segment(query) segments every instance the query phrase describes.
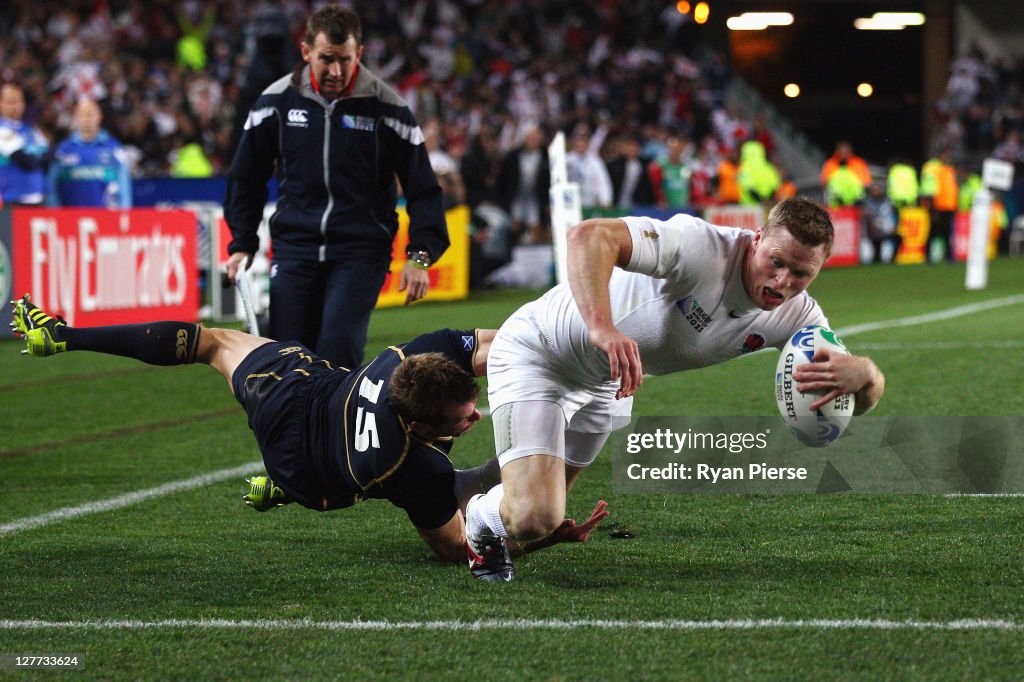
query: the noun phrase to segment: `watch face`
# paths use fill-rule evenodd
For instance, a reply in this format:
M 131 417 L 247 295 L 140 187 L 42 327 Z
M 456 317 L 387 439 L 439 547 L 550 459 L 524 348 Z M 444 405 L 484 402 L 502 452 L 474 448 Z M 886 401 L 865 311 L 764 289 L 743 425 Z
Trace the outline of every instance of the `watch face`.
M 431 263 L 431 259 L 428 252 L 424 251 L 409 251 L 407 254 L 407 259 L 421 265 L 428 267 Z

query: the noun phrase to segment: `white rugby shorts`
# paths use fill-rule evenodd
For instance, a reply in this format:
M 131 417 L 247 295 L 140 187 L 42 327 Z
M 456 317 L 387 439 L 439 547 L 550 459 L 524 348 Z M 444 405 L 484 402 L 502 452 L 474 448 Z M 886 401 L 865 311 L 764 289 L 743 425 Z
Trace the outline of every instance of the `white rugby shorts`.
M 528 455 L 543 454 L 562 458 L 574 466 L 585 466 L 594 460 L 607 434 L 629 424 L 633 397 L 615 400 L 619 381 L 610 381 L 595 385 L 588 385 L 558 368 L 561 364 L 552 343 L 545 339 L 531 315 L 516 314 L 503 325 L 491 345 L 488 357 L 488 398 L 494 427 L 496 452 L 501 465 Z M 573 434 L 603 435 L 603 438 L 582 438 Z M 567 453 L 567 441 L 572 452 Z

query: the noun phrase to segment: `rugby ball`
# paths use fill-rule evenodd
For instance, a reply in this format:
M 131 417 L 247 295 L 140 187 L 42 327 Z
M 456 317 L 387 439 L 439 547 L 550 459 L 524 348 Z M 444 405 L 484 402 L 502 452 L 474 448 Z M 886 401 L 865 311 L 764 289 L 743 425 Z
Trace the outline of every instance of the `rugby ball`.
M 775 372 L 775 393 L 778 408 L 791 432 L 803 443 L 811 447 L 822 447 L 836 440 L 848 426 L 854 412 L 854 396 L 850 394 L 840 396 L 815 411 L 811 411 L 809 406 L 823 395 L 815 392 L 803 393 L 797 391 L 797 382 L 792 378 L 796 367 L 811 362 L 816 352 L 827 349 L 833 353 L 851 354 L 833 331 L 823 326 L 812 325 L 800 329 L 790 338 L 780 355 Z

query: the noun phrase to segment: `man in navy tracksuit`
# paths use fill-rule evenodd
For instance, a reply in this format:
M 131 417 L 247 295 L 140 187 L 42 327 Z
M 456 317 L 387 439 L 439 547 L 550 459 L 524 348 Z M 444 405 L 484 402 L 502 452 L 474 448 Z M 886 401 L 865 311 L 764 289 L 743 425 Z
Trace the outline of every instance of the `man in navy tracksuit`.
M 270 286 L 270 337 L 281 340 L 297 340 L 337 365 L 354 368 L 361 364 L 369 319 L 389 266 L 393 240 L 398 227 L 395 176 L 401 183 L 410 217 L 408 260 L 401 274 L 400 290 L 407 291 L 407 303 L 423 298 L 429 287 L 427 268 L 441 256 L 449 244 L 442 204 L 442 191 L 430 166 L 421 130 L 403 99 L 358 62 L 363 49 L 360 21 L 351 10 L 328 5 L 311 16 L 301 48 L 305 65 L 266 88 L 250 112 L 231 168 L 224 212 L 232 233 L 227 270 L 232 281 L 242 261 L 258 250 L 257 230 L 268 195 L 267 183 L 276 167 L 279 180 L 278 208 L 269 221 L 273 247 Z

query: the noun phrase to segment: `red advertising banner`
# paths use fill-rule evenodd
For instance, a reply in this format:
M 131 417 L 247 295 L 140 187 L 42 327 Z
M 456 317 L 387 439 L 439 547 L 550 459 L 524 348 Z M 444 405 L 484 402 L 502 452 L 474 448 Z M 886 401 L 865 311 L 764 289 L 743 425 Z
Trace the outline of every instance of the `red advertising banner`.
M 968 246 L 971 224 L 971 213 L 966 211 L 962 211 L 957 213 L 954 220 L 953 247 L 953 256 L 956 261 L 966 261 L 968 253 Z
M 197 224 L 195 215 L 190 211 L 142 209 L 126 211 L 111 211 L 99 209 L 20 209 L 14 209 L 12 227 L 14 290 L 17 296 L 30 291 L 34 301 L 51 314 L 61 314 L 70 325 L 91 326 L 171 319 L 189 321 L 198 320 L 199 296 L 196 269 Z
M 855 265 L 859 264 L 860 222 L 860 211 L 857 207 L 828 208 L 835 231 L 832 252 L 824 267 Z M 735 227 L 755 231 L 763 226 L 766 216 L 764 208 L 760 206 L 727 205 L 707 207 L 704 211 L 704 220 L 713 225 Z
M 754 231 L 763 226 L 766 216 L 764 208 L 760 205 L 721 205 L 719 206 L 709 206 L 704 209 L 703 216 L 704 220 L 712 225 L 743 228 L 750 231 Z
M 834 207 L 828 209 L 834 228 L 834 236 L 831 256 L 826 262 L 824 267 L 848 266 L 859 264 L 860 252 L 861 215 L 859 207 Z
M 957 213 L 954 224 L 953 246 L 954 258 L 958 261 L 966 261 L 968 256 L 968 247 L 971 225 L 971 213 L 967 211 L 962 211 Z M 1003 227 L 1001 220 L 1003 216 L 1000 212 L 1005 210 L 999 202 L 993 202 L 989 229 L 987 255 L 990 260 L 996 257 L 998 250 L 998 243 Z

